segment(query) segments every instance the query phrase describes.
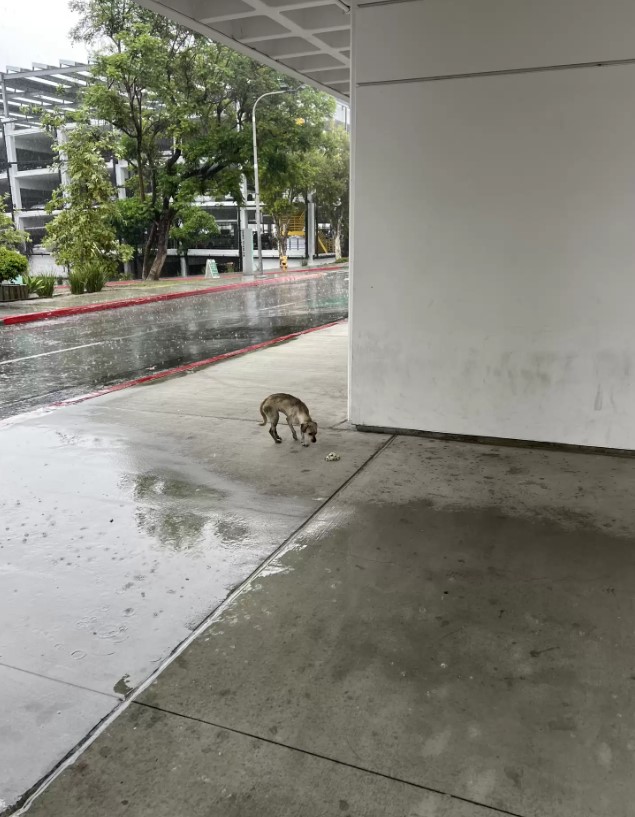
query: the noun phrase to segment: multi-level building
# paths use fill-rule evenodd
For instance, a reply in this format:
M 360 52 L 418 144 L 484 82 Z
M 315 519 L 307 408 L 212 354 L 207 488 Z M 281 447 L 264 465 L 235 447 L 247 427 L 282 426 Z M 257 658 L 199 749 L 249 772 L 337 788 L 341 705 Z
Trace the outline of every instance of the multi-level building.
M 91 79 L 89 65 L 66 61 L 57 66 L 34 64 L 31 70 L 8 66 L 7 73 L 0 73 L 0 102 L 2 112 L 0 134 L 0 195 L 6 195 L 16 226 L 28 231 L 33 239 L 30 248 L 32 268 L 36 271 L 54 270 L 61 274 L 50 255 L 42 246 L 46 223 L 53 217 L 45 211 L 52 192 L 63 181 L 64 167 L 58 167 L 53 149 L 54 140 L 64 135 L 47 132 L 36 114 L 28 111 L 43 108 L 73 109 L 77 102 L 78 93 Z M 208 258 L 214 258 L 221 267 L 231 261 L 237 269 L 243 264 L 245 225 L 255 227 L 255 208 L 252 191 L 247 190 L 246 207 L 241 207 L 229 197 L 219 201 L 202 196 L 197 202 L 215 217 L 221 232 L 188 253 L 188 265 L 193 272 L 198 272 Z M 288 252 L 290 263 L 300 263 L 301 258 L 332 254 L 332 247 L 327 237 L 328 223 L 322 223 L 314 205 L 310 204 L 305 215 L 296 220 L 290 233 Z M 278 266 L 278 255 L 273 238 L 273 227 L 270 217 L 263 215 L 263 258 L 265 266 Z M 126 197 L 127 166 L 113 159 L 110 169 L 112 180 L 120 197 Z M 166 274 L 174 273 L 185 268 L 173 246 L 169 252 Z M 335 119 L 339 126 L 349 129 L 349 108 L 338 101 Z

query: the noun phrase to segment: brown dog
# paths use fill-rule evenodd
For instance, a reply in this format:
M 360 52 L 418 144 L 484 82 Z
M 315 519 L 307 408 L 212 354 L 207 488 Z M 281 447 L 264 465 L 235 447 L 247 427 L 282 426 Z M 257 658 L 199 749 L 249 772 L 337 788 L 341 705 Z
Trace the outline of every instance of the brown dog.
M 270 422 L 269 433 L 277 444 L 283 442 L 278 434 L 277 429 L 280 413 L 284 414 L 295 441 L 299 440 L 293 425 L 300 425 L 302 443 L 306 448 L 309 444 L 308 438 L 305 442 L 305 435 L 315 444 L 318 429 L 317 424 L 311 418 L 306 404 L 292 395 L 283 393 L 269 395 L 260 405 L 260 412 L 263 418 L 262 426 Z

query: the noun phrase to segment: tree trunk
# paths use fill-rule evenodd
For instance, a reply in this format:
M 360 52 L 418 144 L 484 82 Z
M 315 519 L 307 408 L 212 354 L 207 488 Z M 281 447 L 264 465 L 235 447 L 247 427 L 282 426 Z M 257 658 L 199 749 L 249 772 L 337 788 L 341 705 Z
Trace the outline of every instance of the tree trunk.
M 157 232 L 157 222 L 153 220 L 144 248 L 142 270 L 142 279 L 147 279 L 150 270 L 152 250 Z
M 287 256 L 288 238 L 288 224 L 286 225 L 281 225 L 281 229 L 279 230 L 278 241 L 279 257 L 281 258 Z
M 157 251 L 153 262 L 147 276 L 147 280 L 159 280 L 162 271 L 168 254 L 168 238 L 173 214 L 169 211 L 162 213 L 157 225 Z
M 333 227 L 333 241 L 335 258 L 336 260 L 342 257 L 341 236 L 341 225 L 338 221 Z

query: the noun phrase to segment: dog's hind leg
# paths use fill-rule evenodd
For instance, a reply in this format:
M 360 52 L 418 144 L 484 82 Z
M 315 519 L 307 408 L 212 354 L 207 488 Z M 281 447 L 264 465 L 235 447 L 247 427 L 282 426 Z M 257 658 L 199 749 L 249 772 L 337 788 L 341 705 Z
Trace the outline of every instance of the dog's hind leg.
M 279 419 L 279 414 L 278 410 L 270 411 L 269 417 L 271 424 L 269 431 L 270 434 L 276 443 L 282 443 L 282 439 L 280 437 L 277 432 L 277 426 Z
M 288 424 L 292 434 L 294 440 L 297 441 L 298 437 L 291 421 L 291 417 L 287 416 L 287 424 Z

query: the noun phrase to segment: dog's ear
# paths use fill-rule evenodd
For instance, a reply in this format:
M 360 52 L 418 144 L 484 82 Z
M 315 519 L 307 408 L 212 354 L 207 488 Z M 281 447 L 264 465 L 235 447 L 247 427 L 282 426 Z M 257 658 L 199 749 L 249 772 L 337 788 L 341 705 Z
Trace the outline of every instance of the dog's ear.
M 300 429 L 301 429 L 301 433 L 305 434 L 307 427 L 307 423 L 302 423 Z

